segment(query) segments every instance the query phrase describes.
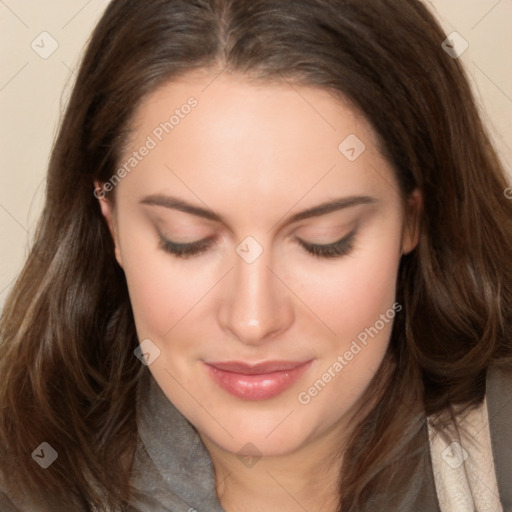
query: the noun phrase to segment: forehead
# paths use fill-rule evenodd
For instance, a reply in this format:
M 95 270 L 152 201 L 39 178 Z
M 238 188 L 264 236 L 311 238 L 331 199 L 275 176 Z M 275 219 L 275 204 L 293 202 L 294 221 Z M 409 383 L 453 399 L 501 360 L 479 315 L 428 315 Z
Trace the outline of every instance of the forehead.
M 328 91 L 317 87 L 300 85 L 286 79 L 271 81 L 252 81 L 240 74 L 217 73 L 204 70 L 193 72 L 164 84 L 144 99 L 137 109 L 132 124 L 134 128 L 147 131 L 172 119 L 173 131 L 180 123 L 182 129 L 174 131 L 173 136 L 187 130 L 187 125 L 191 125 L 195 133 L 211 139 L 216 136 L 228 136 L 230 142 L 235 144 L 245 140 L 247 135 L 258 135 L 258 142 L 263 143 L 270 138 L 282 144 L 287 140 L 310 139 L 313 145 L 323 141 L 327 147 L 336 143 L 339 137 L 349 130 L 356 130 L 370 144 L 376 143 L 376 138 L 368 122 L 340 95 L 336 97 Z M 204 126 L 204 132 L 212 127 L 221 128 L 220 132 L 203 133 L 198 132 L 199 125 Z M 189 113 L 193 114 L 187 124 L 181 122 Z M 192 97 L 198 105 L 191 109 L 186 104 L 192 102 Z M 264 138 L 266 132 L 270 137 Z
M 326 194 L 345 195 L 382 190 L 384 184 L 391 193 L 395 189 L 393 171 L 378 150 L 377 139 L 371 125 L 355 110 L 323 89 L 295 84 L 291 81 L 254 83 L 239 75 L 200 72 L 187 75 L 164 84 L 146 98 L 139 106 L 132 122 L 132 136 L 120 163 L 126 163 L 132 154 L 144 146 L 151 146 L 123 185 L 148 193 L 163 192 L 185 187 L 205 195 L 214 188 L 217 195 L 235 193 L 248 197 L 257 194 L 271 201 L 298 199 L 302 196 L 319 194 L 324 201 Z

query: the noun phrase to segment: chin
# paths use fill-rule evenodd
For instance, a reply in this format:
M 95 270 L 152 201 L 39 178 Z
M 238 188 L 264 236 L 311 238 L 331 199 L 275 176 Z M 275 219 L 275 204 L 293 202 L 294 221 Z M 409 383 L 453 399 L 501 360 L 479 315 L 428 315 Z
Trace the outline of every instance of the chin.
M 315 427 L 305 422 L 303 418 L 298 417 L 297 410 L 292 407 L 279 407 L 276 412 L 259 414 L 255 411 L 251 414 L 245 413 L 239 416 L 233 412 L 231 416 L 231 421 L 222 423 L 226 430 L 234 436 L 232 437 L 217 425 L 197 425 L 198 431 L 223 449 L 241 456 L 264 456 L 269 457 L 290 454 L 308 442 L 315 434 Z

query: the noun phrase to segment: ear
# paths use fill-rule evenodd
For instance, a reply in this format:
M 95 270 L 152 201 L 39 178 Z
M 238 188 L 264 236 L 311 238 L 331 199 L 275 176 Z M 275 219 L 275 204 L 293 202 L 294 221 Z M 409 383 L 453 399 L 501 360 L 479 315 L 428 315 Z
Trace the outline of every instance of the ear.
M 419 241 L 421 215 L 423 208 L 423 197 L 419 189 L 417 187 L 409 196 L 406 201 L 405 208 L 405 221 L 402 236 L 402 254 L 407 254 L 416 248 Z
M 116 260 L 122 268 L 122 262 L 117 233 L 117 228 L 114 207 L 111 201 L 106 198 L 102 185 L 104 184 L 98 181 L 94 181 L 95 190 L 93 195 L 98 199 L 102 214 L 106 221 L 114 243 Z

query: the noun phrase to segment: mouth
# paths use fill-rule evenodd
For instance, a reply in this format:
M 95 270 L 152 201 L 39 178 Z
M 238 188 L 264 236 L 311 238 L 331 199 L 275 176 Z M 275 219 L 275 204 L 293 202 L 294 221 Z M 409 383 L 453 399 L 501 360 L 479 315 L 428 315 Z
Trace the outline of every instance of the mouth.
M 245 400 L 263 400 L 272 398 L 282 393 L 296 382 L 311 366 L 312 360 L 305 361 L 270 361 L 254 364 L 237 361 L 215 362 L 204 363 L 212 380 L 224 390 L 232 395 Z

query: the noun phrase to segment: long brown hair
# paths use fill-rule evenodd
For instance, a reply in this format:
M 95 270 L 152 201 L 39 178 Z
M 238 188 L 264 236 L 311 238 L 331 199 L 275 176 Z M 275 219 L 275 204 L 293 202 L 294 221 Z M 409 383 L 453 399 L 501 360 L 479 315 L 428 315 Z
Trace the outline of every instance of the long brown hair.
M 118 509 L 130 498 L 130 469 L 137 440 L 135 417 L 135 389 L 145 370 L 132 352 L 138 344 L 124 273 L 115 260 L 113 243 L 94 193 L 94 180 L 107 181 L 115 172 L 136 106 L 157 87 L 193 69 L 206 68 L 239 73 L 255 78 L 318 86 L 346 99 L 369 120 L 379 137 L 382 151 L 394 166 L 404 199 L 417 186 L 424 196 L 418 248 L 402 258 L 396 296 L 404 310 L 395 319 L 388 356 L 363 397 L 363 402 L 373 395 L 386 374 L 385 392 L 377 405 L 357 424 L 344 457 L 341 506 L 344 512 L 365 509 L 373 495 L 385 494 L 388 483 L 406 476 L 406 460 L 424 425 L 419 419 L 458 404 L 467 408 L 481 403 L 485 392 L 485 374 L 491 363 L 512 366 L 512 201 L 505 198 L 506 176 L 483 127 L 463 69 L 440 45 L 447 36 L 422 2 L 405 0 L 188 0 L 112 0 L 89 42 L 51 157 L 44 208 L 30 255 L 4 307 L 0 329 L 0 450 L 3 478 L 12 495 L 57 496 L 56 503 L 67 503 L 70 509 Z M 58 462 L 42 472 L 30 455 L 44 440 L 58 451 Z

